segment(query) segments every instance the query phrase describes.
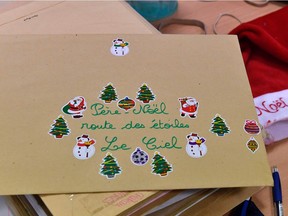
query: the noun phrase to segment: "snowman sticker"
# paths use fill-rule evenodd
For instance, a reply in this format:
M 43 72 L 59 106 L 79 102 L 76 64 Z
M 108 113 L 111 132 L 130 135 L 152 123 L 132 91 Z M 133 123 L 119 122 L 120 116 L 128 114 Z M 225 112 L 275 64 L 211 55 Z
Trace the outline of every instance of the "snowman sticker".
M 196 118 L 197 116 L 198 109 L 199 105 L 198 101 L 195 98 L 191 97 L 187 97 L 183 98 L 179 98 L 180 106 L 180 113 L 181 117 L 189 116 L 191 118 Z
M 205 143 L 205 138 L 201 137 L 199 137 L 196 133 L 192 133 L 186 136 L 187 140 L 186 151 L 189 156 L 193 158 L 200 158 L 206 155 L 207 151 L 207 147 Z
M 78 159 L 83 160 L 91 158 L 95 153 L 95 149 L 94 144 L 97 142 L 93 139 L 90 139 L 88 135 L 82 135 L 81 137 L 77 137 L 76 140 L 77 140 L 77 144 L 74 146 L 73 151 L 73 155 Z
M 124 41 L 123 39 L 119 38 L 118 38 L 114 40 L 113 39 L 112 44 L 113 44 L 111 48 L 110 49 L 111 53 L 116 56 L 123 56 L 127 55 L 129 51 L 129 46 L 128 48 L 129 43 Z

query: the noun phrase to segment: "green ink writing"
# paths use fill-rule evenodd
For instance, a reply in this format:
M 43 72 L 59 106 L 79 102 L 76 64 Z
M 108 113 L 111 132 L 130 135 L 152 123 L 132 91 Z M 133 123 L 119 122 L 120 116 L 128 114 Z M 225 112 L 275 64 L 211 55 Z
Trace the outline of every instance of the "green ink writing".
M 99 103 L 94 103 L 96 104 L 92 104 L 90 108 L 94 113 L 92 113 L 93 116 L 108 115 L 118 115 L 122 114 L 117 110 L 113 110 L 115 111 L 110 110 L 109 107 L 105 107 L 103 104 Z
M 103 152 L 108 151 L 106 150 L 115 151 L 122 149 L 120 150 L 127 150 L 131 149 L 129 146 L 128 148 L 126 144 L 121 144 L 120 146 L 116 144 L 113 144 L 119 139 L 115 136 L 110 140 L 108 140 L 108 136 L 106 136 L 105 139 L 106 143 L 107 141 L 108 146 L 106 147 L 102 147 L 101 150 Z
M 153 125 L 149 128 L 154 129 L 162 129 L 179 128 L 189 128 L 189 124 L 185 124 L 181 123 L 178 119 L 174 119 L 174 122 L 172 123 L 165 123 L 161 120 L 157 120 L 157 122 L 154 118 L 154 120 L 152 120 Z
M 102 125 L 100 124 L 98 125 L 94 124 L 90 124 L 90 125 L 87 123 L 82 123 L 81 129 L 97 130 L 98 129 L 117 129 L 112 125 L 114 124 L 112 124 L 106 120 L 105 121 Z
M 145 125 L 140 123 L 136 123 L 134 124 L 131 120 L 130 123 L 128 123 L 120 129 L 140 129 L 145 128 Z
M 135 109 L 133 109 L 133 113 L 136 114 L 165 114 L 165 115 L 170 114 L 166 112 L 166 104 L 163 102 L 161 102 L 159 106 L 159 108 L 157 104 L 150 105 L 148 104 L 144 105 L 140 105 L 140 107 L 138 111 L 135 107 Z
M 147 146 L 146 147 L 147 149 L 152 150 L 163 148 L 171 149 L 175 148 L 176 149 L 180 149 L 183 147 L 177 146 L 176 147 L 177 143 L 177 137 L 173 136 L 172 135 L 171 141 L 165 141 L 161 140 L 161 143 L 163 144 L 157 144 L 157 139 L 155 137 L 149 138 L 148 138 L 145 136 L 144 138 L 143 136 L 142 143 Z

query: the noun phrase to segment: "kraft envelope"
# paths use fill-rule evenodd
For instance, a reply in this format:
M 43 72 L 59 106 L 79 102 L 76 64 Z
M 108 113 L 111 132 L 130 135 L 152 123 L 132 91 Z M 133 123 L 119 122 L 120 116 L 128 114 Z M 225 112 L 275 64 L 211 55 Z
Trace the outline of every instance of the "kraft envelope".
M 272 181 L 255 109 L 236 36 L 228 36 L 115 35 L 44 35 L 40 36 L 1 36 L 0 44 L 1 90 L 1 123 L 0 142 L 2 149 L 0 153 L 0 194 L 30 194 L 80 192 L 182 189 L 194 188 L 241 187 L 271 185 Z

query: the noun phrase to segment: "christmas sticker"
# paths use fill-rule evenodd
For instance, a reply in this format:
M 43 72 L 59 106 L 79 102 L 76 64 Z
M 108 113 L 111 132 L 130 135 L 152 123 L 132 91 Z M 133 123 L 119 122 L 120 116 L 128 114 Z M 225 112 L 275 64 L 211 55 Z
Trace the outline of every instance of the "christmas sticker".
M 191 97 L 185 97 L 183 98 L 179 98 L 180 106 L 180 113 L 181 117 L 189 116 L 191 118 L 196 118 L 197 116 L 198 111 L 199 103 L 195 98 Z
M 60 139 L 64 137 L 62 136 L 68 136 L 70 133 L 70 129 L 68 128 L 68 124 L 67 124 L 65 119 L 61 116 L 59 116 L 54 122 L 51 126 L 52 127 L 49 132 L 49 133 L 52 137 L 53 135 L 55 139 Z
M 210 129 L 211 132 L 216 134 L 217 136 L 221 137 L 228 133 L 230 133 L 230 130 L 225 121 L 225 119 L 224 119 L 218 114 L 217 113 L 215 117 L 214 117 L 212 121 L 212 125 Z
M 72 116 L 72 118 L 81 118 L 83 117 L 83 113 L 86 109 L 87 105 L 86 104 L 85 98 L 81 96 L 78 96 L 73 99 L 72 99 L 64 106 L 62 108 L 63 113 L 67 114 Z
M 149 101 L 154 101 L 156 96 L 154 95 L 152 91 L 147 85 L 147 84 L 143 83 L 145 84 L 142 84 L 142 85 L 137 93 L 137 99 L 143 103 L 146 104 L 151 102 Z
M 247 148 L 253 153 L 254 153 L 259 149 L 259 145 L 255 139 L 253 138 L 255 137 L 251 137 L 246 144 Z
M 106 176 L 107 179 L 114 179 L 116 176 L 117 175 L 121 174 L 121 169 L 118 164 L 117 159 L 113 157 L 111 153 L 108 152 L 104 158 L 103 159 L 103 163 L 101 164 L 101 168 L 99 173 L 104 176 Z
M 113 83 L 108 83 L 110 84 L 107 84 L 101 92 L 100 96 L 98 97 L 105 103 L 111 103 L 112 101 L 116 101 L 118 99 L 116 90 L 115 89 L 112 84 Z
M 129 46 L 128 48 L 129 43 L 124 41 L 124 39 L 118 38 L 112 41 L 112 47 L 110 49 L 111 53 L 115 56 L 124 56 L 128 54 L 129 52 Z
M 260 133 L 260 128 L 255 120 L 245 120 L 244 127 L 245 132 L 252 135 L 256 135 Z
M 187 138 L 186 151 L 187 153 L 190 157 L 195 158 L 200 158 L 206 155 L 207 151 L 207 147 L 205 143 L 206 141 L 207 140 L 203 137 L 198 136 L 198 134 L 196 133 L 192 133 L 188 135 L 187 134 L 186 140 Z
M 139 147 L 137 147 L 135 151 L 131 154 L 131 160 L 133 164 L 140 166 L 144 165 L 148 162 L 149 158 L 148 154 Z
M 152 173 L 156 175 L 160 175 L 162 177 L 166 177 L 168 174 L 168 172 L 172 172 L 172 166 L 166 159 L 166 158 L 161 155 L 160 154 L 159 152 L 155 152 L 152 161 L 153 161 L 151 165 L 152 165 Z
M 118 106 L 120 109 L 124 109 L 126 112 L 131 109 L 135 106 L 135 102 L 134 100 L 129 98 L 130 97 L 125 97 L 125 98 L 121 100 L 118 102 Z
M 81 136 L 76 138 L 76 142 L 77 142 L 73 149 L 73 154 L 75 158 L 82 160 L 88 159 L 92 157 L 95 153 L 95 149 L 94 144 L 97 142 L 93 139 L 89 138 L 89 136 L 87 135 L 83 135 Z

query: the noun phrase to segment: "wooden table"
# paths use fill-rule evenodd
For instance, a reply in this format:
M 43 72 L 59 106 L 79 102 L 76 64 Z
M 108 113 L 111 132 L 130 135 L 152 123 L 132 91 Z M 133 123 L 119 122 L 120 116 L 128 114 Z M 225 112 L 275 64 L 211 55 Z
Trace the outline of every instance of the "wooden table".
M 254 6 L 241 0 L 233 1 L 179 1 L 178 8 L 177 12 L 172 16 L 168 18 L 194 19 L 198 20 L 204 23 L 208 34 L 213 34 L 213 27 L 217 20 L 221 14 L 228 14 L 233 16 L 222 16 L 219 21 L 216 27 L 218 34 L 227 34 L 239 24 L 238 18 L 242 22 L 246 22 L 261 16 L 277 10 L 285 5 L 284 3 L 275 2 L 271 2 L 265 6 L 260 7 Z M 202 29 L 194 26 L 176 25 L 172 25 L 165 28 L 161 31 L 162 33 L 177 34 L 203 34 Z M 157 27 L 160 23 L 168 19 L 165 19 L 151 23 L 156 27 Z M 235 18 L 231 17 L 234 16 Z

